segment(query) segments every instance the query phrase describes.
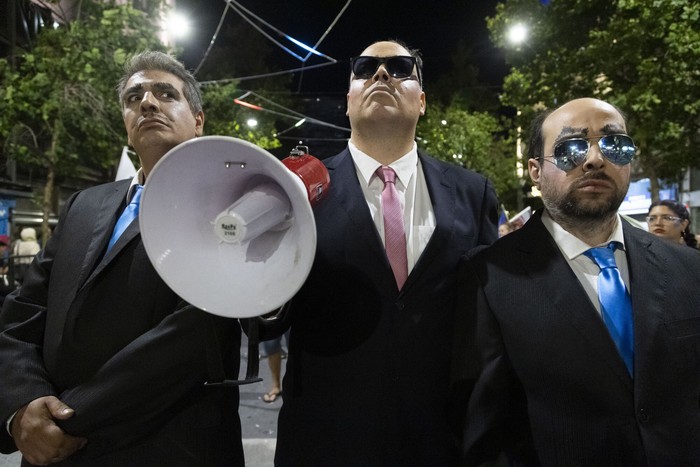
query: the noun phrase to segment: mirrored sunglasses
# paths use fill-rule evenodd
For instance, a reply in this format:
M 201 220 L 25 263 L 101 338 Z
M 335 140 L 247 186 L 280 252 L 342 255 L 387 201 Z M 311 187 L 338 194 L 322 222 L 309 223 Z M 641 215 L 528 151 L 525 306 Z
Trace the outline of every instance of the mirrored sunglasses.
M 359 56 L 351 59 L 351 69 L 355 78 L 362 79 L 369 79 L 375 74 L 381 64 L 384 64 L 387 71 L 393 78 L 407 78 L 412 76 L 414 68 L 416 64 L 416 58 L 412 56 L 395 56 L 385 57 L 363 56 Z
M 587 138 L 575 138 L 562 141 L 555 145 L 552 157 L 556 166 L 563 171 L 569 171 L 581 165 L 585 160 L 590 149 L 591 144 L 590 140 L 598 137 L 591 137 Z M 622 134 L 616 134 L 600 137 L 597 142 L 599 149 L 606 159 L 615 164 L 621 166 L 629 164 L 635 155 L 636 147 L 633 141 L 629 136 Z

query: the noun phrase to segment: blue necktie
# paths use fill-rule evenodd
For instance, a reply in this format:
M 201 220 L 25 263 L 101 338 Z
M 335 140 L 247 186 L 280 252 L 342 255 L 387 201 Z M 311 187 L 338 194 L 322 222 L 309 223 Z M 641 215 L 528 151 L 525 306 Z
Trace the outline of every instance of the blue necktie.
M 130 202 L 120 216 L 115 226 L 111 237 L 108 244 L 107 251 L 109 251 L 133 220 L 138 217 L 139 208 L 142 186 L 140 185 L 136 185 L 136 190 Z
M 592 248 L 583 253 L 595 262 L 600 268 L 598 279 L 598 292 L 603 319 L 618 349 L 631 376 L 633 376 L 634 348 L 633 319 L 632 309 L 630 296 L 625 286 L 614 258 L 614 251 L 617 246 L 617 242 L 610 242 L 607 247 Z

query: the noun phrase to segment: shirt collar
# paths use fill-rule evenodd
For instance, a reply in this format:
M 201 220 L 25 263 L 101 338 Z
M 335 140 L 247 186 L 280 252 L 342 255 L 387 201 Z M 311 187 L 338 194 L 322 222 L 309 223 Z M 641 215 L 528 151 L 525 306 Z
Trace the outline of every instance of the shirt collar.
M 399 180 L 404 187 L 407 187 L 410 180 L 416 169 L 418 160 L 417 147 L 416 143 L 414 142 L 411 150 L 400 158 L 389 165 L 396 173 Z M 364 153 L 360 150 L 349 140 L 348 147 L 354 162 L 365 184 L 369 185 L 372 177 L 376 171 L 382 164 L 370 156 Z
M 137 185 L 144 185 L 145 181 L 145 176 L 142 168 L 139 168 L 132 180 L 126 195 L 126 203 L 128 204 L 131 200 L 135 191 Z
M 570 261 L 582 254 L 592 247 L 567 231 L 551 218 L 547 210 L 544 210 L 541 220 L 545 227 L 553 238 L 562 252 L 567 258 Z M 623 231 L 619 213 L 616 216 L 616 224 L 610 237 L 599 246 L 604 246 L 613 241 L 620 243 L 624 251 L 625 247 Z

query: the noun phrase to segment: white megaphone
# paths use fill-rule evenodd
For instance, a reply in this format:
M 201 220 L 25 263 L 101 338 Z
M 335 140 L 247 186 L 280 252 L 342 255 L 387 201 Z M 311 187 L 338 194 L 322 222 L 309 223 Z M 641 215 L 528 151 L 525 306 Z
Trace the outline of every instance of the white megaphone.
M 205 311 L 225 317 L 244 318 L 263 315 L 284 305 L 299 290 L 309 273 L 315 256 L 316 234 L 312 205 L 326 195 L 330 181 L 326 168 L 320 161 L 298 148 L 282 161 L 255 145 L 232 137 L 206 136 L 187 141 L 170 150 L 155 166 L 146 180 L 141 199 L 139 218 L 142 239 L 149 258 L 165 283 L 186 301 Z

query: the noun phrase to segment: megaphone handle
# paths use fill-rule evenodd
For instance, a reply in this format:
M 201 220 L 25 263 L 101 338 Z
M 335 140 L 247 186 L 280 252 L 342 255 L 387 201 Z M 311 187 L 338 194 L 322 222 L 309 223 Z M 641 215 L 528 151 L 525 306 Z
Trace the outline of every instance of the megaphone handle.
M 216 333 L 212 330 L 213 325 L 210 320 L 210 325 L 209 330 L 217 346 L 208 346 L 207 351 L 207 357 L 210 376 L 214 376 L 213 381 L 205 383 L 205 386 L 237 386 L 264 381 L 258 376 L 259 370 L 259 322 L 255 319 L 249 320 L 247 336 L 248 336 L 248 359 L 246 373 L 246 378 L 243 380 L 226 380 L 221 357 L 215 350 L 218 346 L 218 342 L 216 338 Z

